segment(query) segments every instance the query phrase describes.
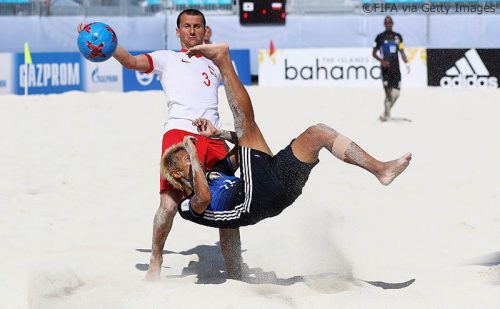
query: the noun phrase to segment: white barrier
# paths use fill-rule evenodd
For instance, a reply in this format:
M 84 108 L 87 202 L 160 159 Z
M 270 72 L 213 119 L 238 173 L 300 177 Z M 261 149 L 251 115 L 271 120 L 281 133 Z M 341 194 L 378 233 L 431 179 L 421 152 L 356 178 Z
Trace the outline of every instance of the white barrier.
M 0 53 L 0 94 L 9 94 L 13 93 L 13 88 L 14 80 L 12 68 L 13 59 L 14 55 L 9 53 Z
M 99 63 L 95 63 L 87 61 L 84 61 L 84 89 L 89 92 L 108 91 L 112 91 L 123 92 L 123 79 L 122 66 L 115 58 L 110 58 L 109 60 Z
M 371 48 L 329 48 L 327 49 L 277 49 L 272 54 L 266 50 L 259 50 L 259 85 L 266 86 L 293 86 L 297 85 L 308 86 L 330 86 L 353 87 L 381 87 L 381 71 L 379 62 L 373 58 Z M 407 48 L 407 56 L 411 64 L 412 72 L 407 76 L 405 66 L 401 66 L 403 87 L 427 87 L 426 53 L 424 48 Z
M 405 48 L 405 53 L 410 65 L 410 74 L 405 74 L 407 73 L 403 63 L 401 61 L 402 83 L 402 87 L 415 88 L 426 87 L 428 86 L 427 75 L 427 49 L 422 47 L 409 47 Z

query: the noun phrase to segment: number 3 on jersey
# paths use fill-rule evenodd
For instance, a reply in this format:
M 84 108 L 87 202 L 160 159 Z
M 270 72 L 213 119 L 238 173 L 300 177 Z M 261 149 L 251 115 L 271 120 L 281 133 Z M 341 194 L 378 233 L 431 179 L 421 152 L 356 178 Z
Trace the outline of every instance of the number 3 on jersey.
M 204 79 L 203 83 L 208 87 L 211 85 L 211 82 L 207 73 L 206 72 L 202 72 L 202 77 L 203 75 Z

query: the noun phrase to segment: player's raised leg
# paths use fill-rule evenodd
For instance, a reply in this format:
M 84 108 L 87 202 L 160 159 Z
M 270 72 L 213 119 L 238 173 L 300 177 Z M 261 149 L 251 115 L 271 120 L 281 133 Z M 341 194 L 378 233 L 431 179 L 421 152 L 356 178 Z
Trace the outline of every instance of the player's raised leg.
M 310 127 L 296 138 L 291 145 L 294 155 L 301 161 L 307 163 L 315 163 L 318 159 L 319 151 L 323 148 L 327 149 L 337 158 L 347 163 L 359 166 L 376 176 L 383 185 L 388 185 L 400 174 L 407 168 L 411 159 L 411 154 L 409 153 L 398 159 L 386 162 L 378 161 L 367 153 L 354 142 L 327 125 L 319 124 Z
M 251 100 L 244 86 L 243 86 L 236 73 L 229 55 L 229 48 L 227 44 L 205 44 L 196 46 L 190 49 L 188 55 L 200 54 L 214 61 L 219 68 L 222 74 L 227 98 L 234 117 L 234 123 L 239 145 L 252 148 L 273 155 L 265 140 L 255 120 Z

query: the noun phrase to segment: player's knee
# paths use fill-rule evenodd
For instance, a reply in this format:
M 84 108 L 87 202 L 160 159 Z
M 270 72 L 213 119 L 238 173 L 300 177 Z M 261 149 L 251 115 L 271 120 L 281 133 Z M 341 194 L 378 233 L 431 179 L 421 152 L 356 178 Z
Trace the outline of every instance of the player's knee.
M 395 100 L 399 97 L 400 93 L 400 90 L 396 89 L 392 89 L 391 92 L 391 97 L 394 101 Z
M 327 137 L 327 134 L 328 130 L 332 130 L 327 125 L 320 123 L 319 124 L 313 125 L 307 128 L 304 132 L 305 135 L 309 141 L 309 142 L 311 146 L 316 145 L 319 147 L 323 145 L 324 141 Z
M 162 209 L 165 214 L 165 215 L 170 216 L 174 216 L 177 212 L 177 205 L 176 205 L 172 203 L 160 203 L 160 209 Z
M 305 132 L 309 135 L 310 135 L 314 138 L 319 138 L 331 129 L 330 127 L 322 123 L 318 123 L 318 124 L 308 127 Z
M 332 128 L 331 127 L 327 125 L 322 123 L 319 123 L 316 125 L 317 129 L 321 131 L 321 133 L 326 132 L 328 132 L 332 130 Z
M 177 212 L 177 203 L 175 199 L 169 196 L 166 196 L 166 194 L 162 194 L 160 200 L 160 206 L 159 208 L 168 216 L 174 216 Z
M 318 129 L 317 125 L 314 125 L 310 126 L 306 129 L 304 133 L 305 133 L 310 136 L 312 137 L 318 133 Z

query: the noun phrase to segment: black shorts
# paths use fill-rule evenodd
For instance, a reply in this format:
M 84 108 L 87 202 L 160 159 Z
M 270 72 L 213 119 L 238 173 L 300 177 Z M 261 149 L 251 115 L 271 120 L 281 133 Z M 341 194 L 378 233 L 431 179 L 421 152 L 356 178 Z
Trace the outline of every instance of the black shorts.
M 395 69 L 390 70 L 392 69 L 386 70 L 382 69 L 382 76 L 383 86 L 386 88 L 391 88 L 400 89 L 401 79 L 401 74 L 399 69 L 395 70 Z
M 290 145 L 289 145 L 274 156 L 272 156 L 257 150 L 245 147 L 240 147 L 239 151 L 241 168 L 241 177 L 245 183 L 245 196 L 249 201 L 249 209 L 247 210 L 253 224 L 265 218 L 276 216 L 295 201 L 301 194 L 312 168 L 320 161 L 310 164 L 299 161 L 294 155 Z

